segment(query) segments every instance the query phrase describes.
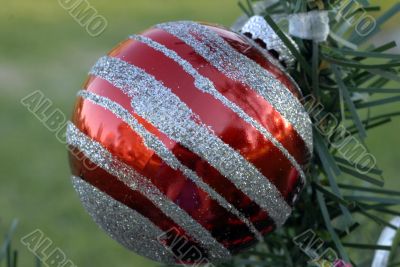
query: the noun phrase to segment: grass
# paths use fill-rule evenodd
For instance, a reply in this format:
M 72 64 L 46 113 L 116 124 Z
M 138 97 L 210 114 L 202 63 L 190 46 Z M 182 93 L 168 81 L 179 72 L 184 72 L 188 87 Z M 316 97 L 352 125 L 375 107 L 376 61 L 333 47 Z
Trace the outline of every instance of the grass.
M 101 36 L 92 38 L 59 5 L 57 0 L 39 0 L 35 1 L 6 1 L 0 10 L 0 110 L 0 157 L 1 175 L 0 198 L 0 233 L 5 232 L 13 218 L 19 218 L 20 224 L 14 244 L 19 250 L 19 266 L 33 266 L 33 255 L 18 242 L 19 238 L 39 228 L 78 266 L 93 266 L 102 267 L 115 266 L 122 267 L 135 266 L 148 267 L 158 265 L 124 249 L 97 228 L 83 209 L 70 183 L 68 166 L 65 147 L 31 114 L 20 103 L 20 99 L 36 90 L 42 90 L 53 102 L 54 108 L 59 108 L 66 114 L 70 114 L 75 100 L 75 94 L 80 87 L 91 65 L 120 41 L 133 33 L 137 33 L 159 22 L 187 19 L 208 21 L 227 25 L 231 24 L 240 13 L 235 1 L 227 0 L 211 1 L 213 0 L 191 1 L 180 0 L 122 1 L 91 0 L 90 3 L 108 20 L 109 26 Z M 371 131 L 367 142 L 379 162 L 380 168 L 384 169 L 388 188 L 399 188 L 398 163 L 400 156 L 398 134 L 400 130 L 399 118 L 393 123 Z M 391 110 L 400 108 L 398 103 L 384 108 Z M 366 242 L 376 243 L 376 236 L 371 236 Z

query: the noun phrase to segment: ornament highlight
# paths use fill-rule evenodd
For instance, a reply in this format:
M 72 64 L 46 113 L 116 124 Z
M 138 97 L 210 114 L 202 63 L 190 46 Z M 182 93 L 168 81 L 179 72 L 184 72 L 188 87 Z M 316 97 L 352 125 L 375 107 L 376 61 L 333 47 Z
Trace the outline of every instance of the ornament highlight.
M 131 36 L 98 61 L 91 70 L 82 90 L 78 92 L 78 98 L 73 116 L 67 130 L 67 141 L 72 148 L 83 155 L 79 159 L 70 154 L 73 185 L 87 211 L 104 231 L 127 248 L 156 261 L 167 263 L 194 264 L 225 261 L 235 254 L 263 239 L 265 235 L 285 223 L 305 182 L 305 168 L 313 148 L 311 122 L 300 101 L 301 94 L 296 84 L 275 60 L 248 38 L 217 26 L 188 22 L 172 22 L 158 25 L 140 35 Z M 87 168 L 83 161 L 88 161 L 98 168 Z

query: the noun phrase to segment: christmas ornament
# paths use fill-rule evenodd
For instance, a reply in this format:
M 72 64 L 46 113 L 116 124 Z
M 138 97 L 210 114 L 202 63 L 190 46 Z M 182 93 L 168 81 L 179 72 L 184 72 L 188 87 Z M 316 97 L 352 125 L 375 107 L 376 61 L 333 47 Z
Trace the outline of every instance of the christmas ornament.
M 216 26 L 191 22 L 172 22 L 158 25 L 138 36 L 132 36 L 120 44 L 93 66 L 88 79 L 79 93 L 75 111 L 67 131 L 67 139 L 71 148 L 70 159 L 74 185 L 85 207 L 96 222 L 113 238 L 129 249 L 154 260 L 166 263 L 196 264 L 222 261 L 263 239 L 264 235 L 283 225 L 289 216 L 300 191 L 305 182 L 305 169 L 312 147 L 311 121 L 300 102 L 300 90 L 275 59 L 249 38 Z

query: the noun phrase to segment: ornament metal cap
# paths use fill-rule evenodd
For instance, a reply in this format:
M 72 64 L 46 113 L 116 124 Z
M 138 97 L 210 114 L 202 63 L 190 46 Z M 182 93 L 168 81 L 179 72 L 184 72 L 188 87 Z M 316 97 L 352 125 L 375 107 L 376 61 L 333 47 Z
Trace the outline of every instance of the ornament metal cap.
M 293 68 L 296 61 L 296 59 L 292 53 L 284 43 L 267 22 L 262 16 L 256 15 L 249 18 L 249 19 L 240 30 L 241 34 L 247 35 L 254 40 L 262 41 L 265 45 L 267 50 L 275 56 L 282 64 L 288 68 Z M 288 39 L 292 42 L 295 47 L 298 48 L 297 44 L 287 35 Z

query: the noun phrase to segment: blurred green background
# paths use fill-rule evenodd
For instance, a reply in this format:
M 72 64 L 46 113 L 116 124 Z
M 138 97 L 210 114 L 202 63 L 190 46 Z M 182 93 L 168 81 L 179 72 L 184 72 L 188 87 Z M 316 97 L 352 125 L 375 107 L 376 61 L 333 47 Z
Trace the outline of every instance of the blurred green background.
M 0 234 L 4 233 L 13 218 L 18 218 L 20 222 L 14 242 L 20 253 L 20 266 L 33 266 L 33 255 L 19 243 L 19 238 L 39 228 L 60 247 L 77 266 L 117 267 L 134 266 L 146 267 L 157 265 L 126 250 L 112 240 L 97 227 L 83 209 L 70 183 L 66 149 L 49 130 L 24 107 L 20 103 L 21 98 L 36 90 L 41 90 L 53 103 L 53 108 L 60 108 L 68 117 L 71 113 L 76 94 L 85 78 L 88 70 L 96 60 L 129 35 L 143 30 L 159 22 L 185 19 L 207 21 L 230 26 L 241 13 L 235 0 L 203 0 L 199 1 L 177 0 L 140 0 L 122 1 L 90 0 L 90 4 L 108 20 L 108 28 L 98 37 L 91 37 L 59 4 L 57 0 L 17 1 L 2 1 L 0 9 L 0 159 L 1 173 L 0 196 Z M 372 151 L 379 161 L 379 166 L 384 169 L 388 188 L 400 188 L 400 183 L 398 174 L 400 154 L 399 145 L 400 120 L 397 120 L 391 124 L 370 132 L 368 142 Z M 365 242 L 375 243 L 377 236 L 367 235 Z M 393 104 L 384 110 L 398 110 L 399 104 Z M 392 22 L 385 30 L 389 30 L 397 24 Z M 385 1 L 385 5 L 395 1 Z

